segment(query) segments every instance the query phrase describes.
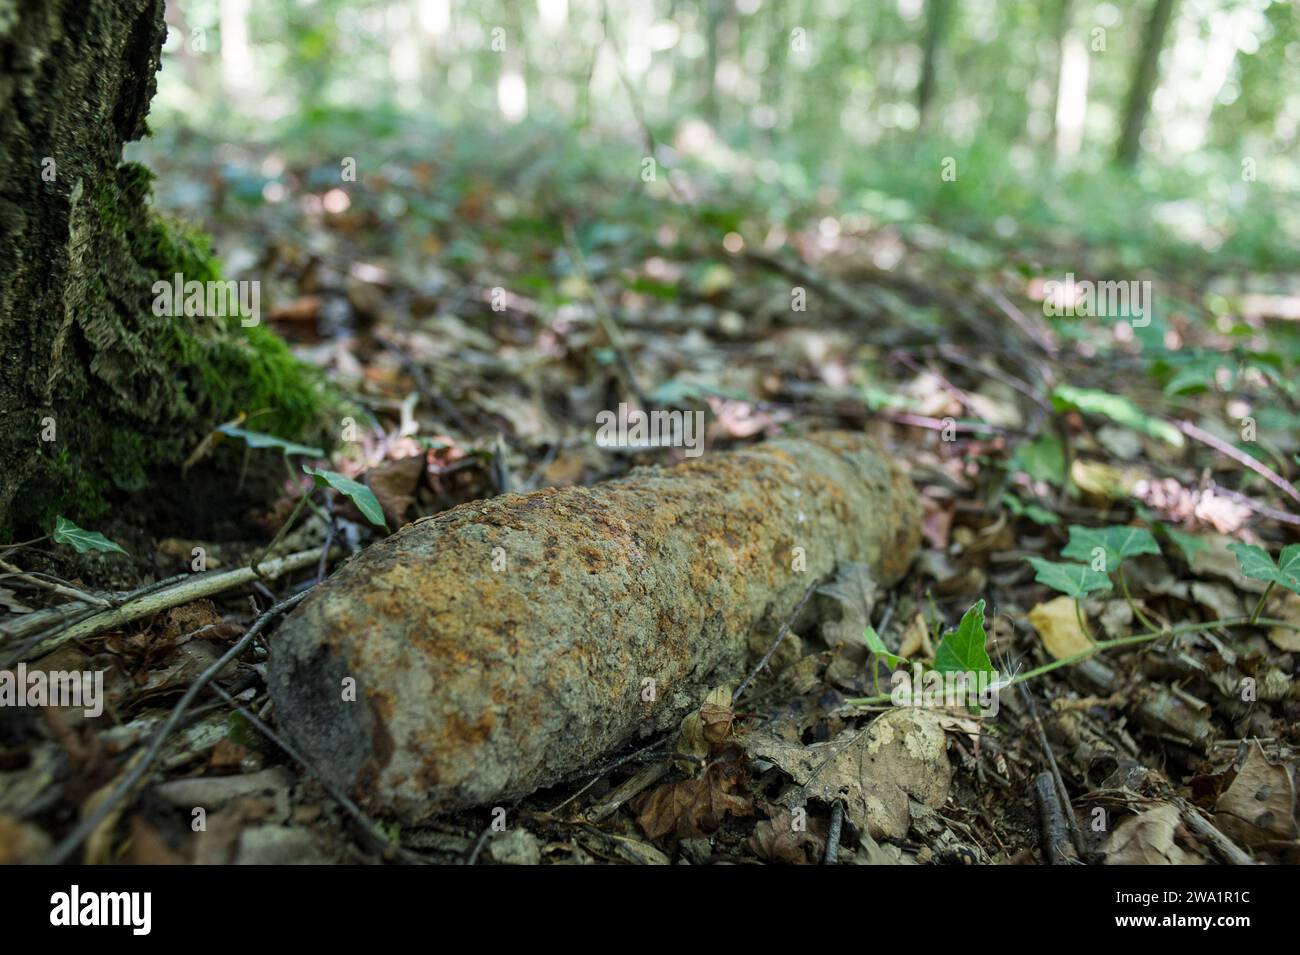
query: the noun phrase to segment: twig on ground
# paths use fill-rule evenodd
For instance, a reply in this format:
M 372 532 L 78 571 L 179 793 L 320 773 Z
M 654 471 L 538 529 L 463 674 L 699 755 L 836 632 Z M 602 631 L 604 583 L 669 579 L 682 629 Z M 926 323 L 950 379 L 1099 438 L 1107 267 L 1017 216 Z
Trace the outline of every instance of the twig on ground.
M 1215 481 L 1209 481 L 1206 490 L 1211 490 L 1216 495 L 1224 496 L 1248 508 L 1264 517 L 1294 526 L 1300 526 L 1300 517 L 1258 502 L 1244 494 L 1232 489 L 1220 486 Z
M 598 321 L 614 353 L 619 370 L 630 393 L 643 408 L 647 402 L 633 371 L 621 331 L 599 286 L 591 276 L 571 223 L 566 220 L 563 227 L 569 251 L 582 279 L 589 289 L 592 302 Z
M 1194 832 L 1211 843 L 1229 864 L 1238 865 L 1256 865 L 1255 861 L 1200 813 L 1196 807 L 1179 796 L 1176 801 L 1184 820 Z
M 844 803 L 837 799 L 832 806 L 832 812 L 823 863 L 825 865 L 837 865 L 839 848 L 844 812 Z
M 1057 795 L 1052 774 L 1044 770 L 1035 777 L 1034 786 L 1040 812 L 1043 851 L 1051 865 L 1066 865 L 1079 864 L 1071 844 L 1071 836 L 1066 823 L 1067 814 L 1063 810 Z
M 670 767 L 668 761 L 658 761 L 647 765 L 588 809 L 584 817 L 591 823 L 599 823 L 611 815 L 665 775 Z
M 1182 433 L 1216 450 L 1263 477 L 1293 500 L 1300 503 L 1300 492 L 1289 482 L 1258 460 L 1212 434 L 1185 420 L 1177 421 L 1172 422 Z
M 44 579 L 48 576 L 34 572 L 26 572 L 6 561 L 0 560 L 0 568 L 10 573 L 16 578 L 34 586 L 93 605 L 104 607 L 110 606 L 110 602 L 104 598 L 77 589 L 56 580 Z
M 564 800 L 549 810 L 549 814 L 554 814 L 575 800 L 589 789 L 607 773 L 620 766 L 656 751 L 666 745 L 671 738 L 672 734 L 668 734 L 642 748 L 617 758 L 601 767 L 592 774 L 588 782 Z
M 257 716 L 241 704 L 217 684 L 213 683 L 208 688 L 219 696 L 255 728 L 291 758 L 301 765 L 308 774 L 317 781 L 336 802 L 350 815 L 385 849 L 391 849 L 407 861 L 422 864 L 428 861 L 400 845 L 394 845 L 379 824 L 364 813 L 349 797 L 333 784 L 299 752 Z
M 187 576 L 176 586 L 144 594 L 117 607 L 96 614 L 54 633 L 37 633 L 6 660 L 5 664 L 41 656 L 68 642 L 87 638 L 138 619 L 257 580 L 273 580 L 282 575 L 311 565 L 319 560 L 325 548 L 313 549 L 266 561 L 256 570 L 246 567 L 223 572 L 207 572 Z
M 837 282 L 822 275 L 803 263 L 787 258 L 750 250 L 745 252 L 745 258 L 754 263 L 793 280 L 801 285 L 819 289 L 837 304 L 856 317 L 867 322 L 878 323 L 886 317 L 883 309 L 877 306 L 869 307 L 857 296 Z
M 1060 350 L 1047 323 L 1040 321 L 1033 321 L 994 286 L 981 286 L 980 291 L 995 304 L 1032 341 L 1049 356 L 1056 357 Z
M 1038 713 L 1035 701 L 1023 683 L 1017 686 L 1034 723 L 1039 744 L 1044 753 L 1049 769 L 1049 774 L 1055 785 L 1059 804 L 1059 811 L 1063 812 L 1071 840 L 1080 856 L 1085 855 L 1086 849 L 1082 834 L 1074 814 L 1070 797 Z
M 740 685 L 732 696 L 733 705 L 738 701 L 744 692 L 752 682 L 765 667 L 777 650 L 810 597 L 817 587 L 817 581 L 809 585 L 792 612 L 780 629 L 776 637 L 760 661 Z
M 49 864 L 62 864 L 139 783 L 158 754 L 167 738 L 179 723 L 190 705 L 206 685 L 249 647 L 258 634 L 278 615 L 287 611 L 304 599 L 309 591 L 304 591 L 275 604 L 253 622 L 242 637 L 224 654 L 200 674 L 183 695 L 142 754 L 113 790 L 101 801 L 93 813 L 83 819 L 48 855 L 43 861 Z

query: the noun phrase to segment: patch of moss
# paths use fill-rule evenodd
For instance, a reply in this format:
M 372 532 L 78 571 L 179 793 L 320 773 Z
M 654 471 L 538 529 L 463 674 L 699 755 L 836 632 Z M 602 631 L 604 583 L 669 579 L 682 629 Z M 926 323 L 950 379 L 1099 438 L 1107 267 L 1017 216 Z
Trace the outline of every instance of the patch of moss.
M 239 317 L 154 315 L 152 284 L 180 273 L 186 281 L 221 281 L 220 266 L 205 235 L 182 224 L 164 220 L 148 207 L 152 174 L 141 165 L 126 162 L 78 198 L 69 245 L 74 250 L 64 321 L 55 351 L 59 385 L 52 410 L 58 422 L 59 440 L 42 453 L 42 463 L 20 496 L 14 524 L 48 528 L 58 512 L 83 520 L 99 515 L 113 489 L 132 491 L 146 487 L 154 469 L 179 465 L 213 427 L 242 413 L 251 416 L 250 427 L 285 438 L 321 443 L 327 434 L 325 415 L 339 403 L 317 371 L 297 362 L 283 341 L 265 326 L 242 327 Z

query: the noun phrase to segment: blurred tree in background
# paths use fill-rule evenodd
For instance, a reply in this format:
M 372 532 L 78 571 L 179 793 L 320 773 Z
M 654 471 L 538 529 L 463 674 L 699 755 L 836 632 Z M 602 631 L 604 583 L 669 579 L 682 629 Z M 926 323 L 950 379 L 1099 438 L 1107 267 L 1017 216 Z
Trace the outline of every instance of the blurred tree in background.
M 699 162 L 755 195 L 769 190 L 774 201 L 799 201 L 829 186 L 880 214 L 884 197 L 906 200 L 898 214 L 939 217 L 953 229 L 1071 228 L 1082 241 L 1190 244 L 1190 252 L 1236 252 L 1263 265 L 1292 254 L 1300 237 L 1294 200 L 1300 188 L 1300 9 L 1277 0 L 1150 0 L 1146 2 L 918 0 L 855 4 L 847 0 L 659 0 L 637 4 L 584 0 L 462 2 L 458 0 L 305 0 L 267 5 L 244 0 L 196 0 L 166 5 L 169 34 L 153 117 L 159 129 L 194 128 L 221 139 L 351 155 L 362 145 L 406 130 L 457 131 L 457 137 L 538 142 L 622 143 L 642 151 L 652 141 L 660 164 Z M 954 160 L 956 179 L 937 174 L 945 158 Z M 1197 208 L 1169 205 L 1190 198 Z

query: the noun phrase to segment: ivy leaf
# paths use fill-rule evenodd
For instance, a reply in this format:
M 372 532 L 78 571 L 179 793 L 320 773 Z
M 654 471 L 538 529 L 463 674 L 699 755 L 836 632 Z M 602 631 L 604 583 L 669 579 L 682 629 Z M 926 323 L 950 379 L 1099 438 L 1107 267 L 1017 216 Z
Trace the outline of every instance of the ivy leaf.
M 890 652 L 873 626 L 868 625 L 864 632 L 864 638 L 871 653 L 884 660 L 891 668 L 896 667 L 903 662 L 902 658 Z
M 330 487 L 349 498 L 370 522 L 387 530 L 382 508 L 374 494 L 367 486 L 336 472 L 303 465 L 303 471 L 312 477 L 317 487 Z
M 1091 566 L 1095 549 L 1099 547 L 1104 551 L 1106 572 L 1114 572 L 1124 558 L 1144 554 L 1160 554 L 1159 546 L 1151 533 L 1143 528 L 1124 525 L 1101 528 L 1089 528 L 1071 524 L 1069 528 L 1069 542 L 1061 552 L 1061 556 L 1076 559 Z
M 1289 545 L 1282 550 L 1277 564 L 1265 550 L 1257 546 L 1240 543 L 1235 543 L 1227 546 L 1237 557 L 1243 575 L 1249 578 L 1275 583 L 1300 594 L 1300 544 Z
M 1144 412 L 1128 398 L 1101 390 L 1077 388 L 1069 385 L 1059 385 L 1052 391 L 1052 401 L 1057 410 L 1076 410 L 1083 413 L 1104 416 L 1128 428 L 1163 440 L 1175 447 L 1183 447 L 1185 442 L 1182 433 L 1167 421 Z
M 1060 524 L 1060 517 L 1036 504 L 1031 503 L 1026 504 L 1011 494 L 1004 494 L 1002 500 L 1015 517 L 1023 516 L 1041 526 L 1045 525 Z
M 119 545 L 97 532 L 84 530 L 63 516 L 57 516 L 56 525 L 52 533 L 52 538 L 55 542 L 70 545 L 79 553 L 85 553 L 89 551 L 117 552 L 129 556 L 128 552 Z
M 1024 471 L 1035 481 L 1045 481 L 1059 487 L 1065 480 L 1065 455 L 1060 438 L 1052 434 L 1045 434 L 1030 442 L 1023 442 L 1019 445 L 1011 462 L 1011 467 Z
M 996 672 L 985 649 L 986 634 L 984 624 L 985 601 L 981 599 L 966 612 L 956 630 L 945 633 L 936 651 L 933 668 L 940 672 Z
M 1170 538 L 1182 551 L 1189 564 L 1194 560 L 1196 553 L 1208 546 L 1208 541 L 1201 536 L 1184 533 L 1169 527 L 1164 527 L 1165 532 Z
M 1093 570 L 1088 564 L 1049 561 L 1041 558 L 1031 557 L 1029 561 L 1036 571 L 1036 581 L 1076 599 L 1081 599 L 1092 591 L 1111 590 L 1112 586 L 1109 576 Z
M 243 440 L 249 447 L 254 449 L 269 448 L 279 449 L 286 455 L 298 454 L 321 458 L 326 454 L 323 450 L 284 440 L 268 434 L 244 429 L 229 425 L 221 425 L 216 430 L 226 436 Z
M 1300 594 L 1300 544 L 1292 544 L 1284 548 L 1280 553 L 1278 562 L 1280 574 L 1288 580 L 1279 582 L 1284 586 Z

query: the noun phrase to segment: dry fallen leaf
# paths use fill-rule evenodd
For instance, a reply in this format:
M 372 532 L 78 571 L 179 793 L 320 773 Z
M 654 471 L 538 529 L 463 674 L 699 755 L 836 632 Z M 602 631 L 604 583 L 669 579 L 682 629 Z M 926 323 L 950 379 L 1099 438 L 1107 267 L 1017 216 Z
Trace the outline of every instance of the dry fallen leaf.
M 773 807 L 771 819 L 759 820 L 747 844 L 761 857 L 769 862 L 799 865 L 819 863 L 826 852 L 826 837 L 821 819 L 804 819 L 804 827 L 796 827 L 794 814 L 786 808 Z
M 748 772 L 740 760 L 733 758 L 716 760 L 698 777 L 665 783 L 632 801 L 631 807 L 637 815 L 637 822 L 648 838 L 657 839 L 670 834 L 683 838 L 706 836 L 721 826 L 726 815 L 748 816 L 753 814 L 752 799 L 748 791 Z M 735 747 L 734 756 L 739 756 L 739 750 Z
M 1179 809 L 1171 804 L 1164 804 L 1122 821 L 1103 847 L 1106 865 L 1201 865 L 1204 860 L 1176 845 L 1174 839 L 1176 831 L 1180 825 Z
M 828 804 L 843 800 L 849 823 L 879 839 L 902 839 L 909 827 L 908 797 L 934 808 L 944 803 L 950 793 L 953 770 L 946 753 L 947 741 L 939 716 L 920 709 L 898 708 L 878 718 L 864 730 L 847 731 L 829 742 L 810 745 L 784 739 L 766 730 L 748 733 L 740 740 L 752 756 L 775 763 L 802 788 L 789 796 L 800 803 L 809 797 Z
M 723 686 L 711 690 L 700 708 L 687 714 L 680 723 L 675 753 L 703 758 L 716 751 L 716 747 L 725 741 L 730 734 L 734 714 L 731 707 L 731 687 Z M 687 761 L 679 761 L 683 769 L 695 768 Z
M 1245 761 L 1231 785 L 1219 798 L 1215 807 L 1215 823 L 1226 835 L 1243 845 L 1254 846 L 1273 841 L 1288 841 L 1297 837 L 1297 825 L 1294 813 L 1296 803 L 1294 781 L 1287 766 L 1269 764 L 1258 742 L 1249 746 Z
M 834 580 L 818 589 L 818 594 L 832 598 L 838 605 L 841 611 L 840 620 L 826 623 L 823 627 L 823 637 L 831 647 L 842 645 L 862 645 L 863 635 L 870 622 L 871 613 L 877 597 L 878 587 L 870 568 L 866 564 L 847 563 L 841 565 Z
M 1294 625 L 1300 626 L 1300 595 L 1289 591 L 1275 592 L 1266 609 L 1266 615 L 1275 619 L 1284 620 Z M 1270 629 L 1268 633 L 1269 640 L 1281 650 L 1289 652 L 1300 652 L 1300 631 L 1287 627 L 1277 626 Z
M 42 830 L 7 813 L 0 813 L 0 865 L 35 864 L 51 847 L 52 841 Z
M 418 484 L 426 469 L 426 456 L 422 454 L 396 460 L 386 461 L 371 469 L 365 474 L 365 482 L 379 502 L 386 518 L 395 526 L 404 525 L 406 512 L 414 502 Z
M 1058 660 L 1087 651 L 1094 645 L 1080 627 L 1074 600 L 1067 596 L 1061 596 L 1033 607 L 1028 614 L 1030 622 L 1039 635 L 1049 653 Z
M 902 635 L 899 655 L 909 659 L 914 656 L 918 656 L 923 659 L 931 659 L 934 655 L 934 651 L 931 641 L 929 629 L 923 615 L 918 612 L 909 621 Z

